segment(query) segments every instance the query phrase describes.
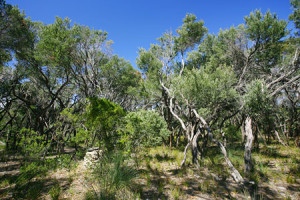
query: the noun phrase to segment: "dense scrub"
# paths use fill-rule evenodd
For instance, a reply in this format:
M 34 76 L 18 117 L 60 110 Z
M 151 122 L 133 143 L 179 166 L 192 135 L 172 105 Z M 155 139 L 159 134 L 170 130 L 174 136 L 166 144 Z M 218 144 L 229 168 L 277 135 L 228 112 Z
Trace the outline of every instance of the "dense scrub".
M 248 198 L 259 199 L 299 199 L 299 178 L 300 114 L 299 5 L 296 0 L 290 2 L 294 8 L 289 18 L 295 25 L 295 32 L 287 29 L 288 21 L 282 20 L 269 11 L 264 14 L 257 9 L 244 18 L 244 24 L 224 30 L 215 35 L 210 34 L 202 21 L 192 14 L 187 14 L 174 34 L 170 32 L 164 33 L 148 50 L 141 48 L 137 60 L 137 69 L 124 59 L 112 54 L 111 47 L 112 41 L 108 40 L 106 32 L 92 29 L 83 25 L 71 24 L 70 20 L 57 17 L 54 23 L 46 25 L 29 19 L 16 8 L 0 0 L 0 153 L 0 186 L 1 198 L 28 199 L 46 198 L 105 199 L 175 199 L 199 198 L 234 199 Z M 100 148 L 103 154 L 92 168 L 84 167 L 82 160 L 87 150 L 92 147 Z

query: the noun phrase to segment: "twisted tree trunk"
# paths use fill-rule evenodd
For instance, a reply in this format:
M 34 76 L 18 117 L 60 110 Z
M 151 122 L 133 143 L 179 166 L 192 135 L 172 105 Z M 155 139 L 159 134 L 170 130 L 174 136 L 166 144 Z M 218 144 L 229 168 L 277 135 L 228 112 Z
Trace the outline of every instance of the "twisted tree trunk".
M 225 159 L 227 165 L 229 169 L 231 175 L 236 182 L 242 185 L 244 185 L 245 181 L 241 175 L 238 171 L 233 165 L 228 156 L 226 149 L 222 143 L 218 140 L 213 137 L 213 135 L 210 130 L 209 126 L 205 120 L 204 119 L 204 118 L 199 115 L 195 109 L 192 110 L 196 117 L 201 123 L 204 129 L 205 128 L 207 130 L 208 136 L 212 142 L 213 142 L 218 145 L 219 149 L 220 148 L 223 155 Z

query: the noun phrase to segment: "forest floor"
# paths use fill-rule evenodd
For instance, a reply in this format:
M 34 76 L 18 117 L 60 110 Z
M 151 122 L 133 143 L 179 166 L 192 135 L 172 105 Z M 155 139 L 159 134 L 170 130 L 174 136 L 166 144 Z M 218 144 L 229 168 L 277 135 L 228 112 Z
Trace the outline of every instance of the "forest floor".
M 159 147 L 155 148 L 151 148 L 137 154 L 134 163 L 139 170 L 139 176 L 135 179 L 133 188 L 135 192 L 139 194 L 140 199 L 250 199 L 250 194 L 248 190 L 239 187 L 232 179 L 229 174 L 223 158 L 216 147 L 211 147 L 207 153 L 206 157 L 201 161 L 199 170 L 192 166 L 190 156 L 188 156 L 186 167 L 182 168 L 179 167 L 183 157 L 182 151 L 168 148 L 169 147 Z M 30 174 L 24 177 L 30 180 L 19 183 L 22 178 L 20 171 L 20 158 L 13 156 L 4 157 L 1 153 L 0 172 L 0 200 L 15 199 L 86 199 L 86 195 L 93 187 L 88 178 L 91 172 L 83 164 L 82 160 L 70 163 L 61 160 L 61 167 L 50 170 L 38 176 L 29 178 Z M 256 183 L 252 188 L 252 193 L 258 199 L 288 199 L 295 200 L 300 199 L 300 149 L 292 146 L 286 147 L 274 144 L 261 148 L 259 152 L 253 152 L 253 159 L 255 163 L 255 168 L 250 179 Z M 228 148 L 228 154 L 235 167 L 243 174 L 243 150 L 241 146 L 230 145 Z M 41 169 L 32 167 L 32 171 L 38 171 Z

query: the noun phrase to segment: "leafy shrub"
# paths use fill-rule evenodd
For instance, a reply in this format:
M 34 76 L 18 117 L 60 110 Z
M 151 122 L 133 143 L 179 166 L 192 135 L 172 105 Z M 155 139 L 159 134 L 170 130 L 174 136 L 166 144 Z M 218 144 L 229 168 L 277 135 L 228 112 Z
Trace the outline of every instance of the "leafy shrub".
M 241 135 L 242 135 L 238 126 L 231 125 L 227 127 L 224 130 L 226 134 L 226 139 L 231 142 L 241 141 L 242 137 Z
M 25 156 L 26 157 L 30 159 L 40 159 L 40 158 L 45 152 L 47 148 L 46 140 L 45 140 L 44 136 L 41 136 L 36 132 L 32 130 L 26 128 L 22 128 L 20 132 L 21 138 L 18 144 L 18 145 L 21 149 L 21 151 Z
M 161 145 L 163 140 L 169 137 L 170 133 L 171 132 L 167 129 L 167 125 L 165 121 L 156 111 L 151 111 L 142 110 L 135 112 L 131 112 L 127 114 L 124 120 L 125 122 L 125 130 L 126 134 L 123 135 L 121 142 L 126 145 L 130 148 L 156 146 Z
M 112 150 L 118 137 L 117 130 L 118 123 L 123 116 L 125 116 L 125 112 L 119 105 L 112 102 L 104 98 L 100 99 L 96 98 L 89 98 L 90 102 L 86 109 L 86 114 L 85 112 L 86 120 L 86 125 L 90 131 L 97 135 L 95 135 L 101 144 L 102 142 L 108 150 Z

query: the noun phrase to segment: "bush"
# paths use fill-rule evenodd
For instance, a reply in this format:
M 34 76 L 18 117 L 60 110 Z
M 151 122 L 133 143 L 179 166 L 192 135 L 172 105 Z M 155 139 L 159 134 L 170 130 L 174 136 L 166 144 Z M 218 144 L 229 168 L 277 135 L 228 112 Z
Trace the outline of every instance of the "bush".
M 115 143 L 118 139 L 117 129 L 120 119 L 125 116 L 125 112 L 119 105 L 112 102 L 104 98 L 100 99 L 96 98 L 89 98 L 90 102 L 86 109 L 85 118 L 86 116 L 86 125 L 91 132 L 95 133 L 99 143 L 102 143 L 108 150 L 112 150 L 116 143 Z
M 18 144 L 18 145 L 21 149 L 21 151 L 24 155 L 26 158 L 31 159 L 39 160 L 41 156 L 43 156 L 46 151 L 47 147 L 46 141 L 44 137 L 45 136 L 41 136 L 36 132 L 32 130 L 26 128 L 22 128 L 20 132 L 21 138 Z
M 124 120 L 125 122 L 125 128 L 124 132 L 127 133 L 123 135 L 121 142 L 129 148 L 144 147 L 148 147 L 161 145 L 163 140 L 168 138 L 171 132 L 167 129 L 167 125 L 164 119 L 155 111 L 149 111 L 141 110 L 136 112 L 131 112 L 127 114 Z
M 118 197 L 123 196 L 127 193 L 129 193 L 125 191 L 128 190 L 132 184 L 132 180 L 137 177 L 138 171 L 127 163 L 125 157 L 122 153 L 118 152 L 112 152 L 108 153 L 105 153 L 101 158 L 97 164 L 93 172 L 93 176 L 94 180 L 98 183 L 98 188 L 89 194 L 97 194 L 97 199 L 115 199 Z

